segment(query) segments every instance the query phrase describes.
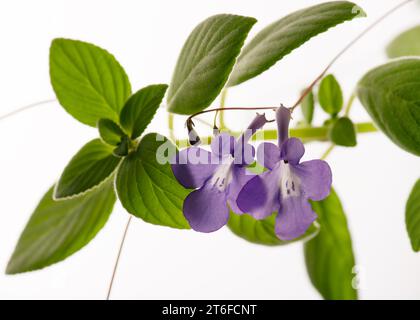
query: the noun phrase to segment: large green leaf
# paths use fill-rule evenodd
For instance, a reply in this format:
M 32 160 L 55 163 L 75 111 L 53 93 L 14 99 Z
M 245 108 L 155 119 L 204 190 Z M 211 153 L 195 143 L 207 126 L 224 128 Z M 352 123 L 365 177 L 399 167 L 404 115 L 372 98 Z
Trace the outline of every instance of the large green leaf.
M 176 151 L 176 147 L 166 138 L 155 133 L 151 133 L 143 137 L 138 146 L 136 151 L 132 153 L 124 159 L 118 171 L 116 182 L 116 186 L 119 199 L 126 210 L 135 216 L 140 218 L 147 222 L 154 224 L 183 229 L 189 228 L 189 224 L 184 217 L 182 212 L 183 202 L 189 192 L 179 184 L 173 174 L 169 161 L 163 164 L 164 161 L 158 161 L 158 157 L 162 157 L 162 160 L 170 160 Z
M 181 114 L 191 114 L 202 110 L 208 107 L 217 96 L 226 82 L 246 37 L 249 31 L 256 21 L 254 18 L 225 14 L 220 14 L 211 17 L 199 24 L 192 32 L 185 43 L 178 59 L 169 90 L 167 99 L 169 111 Z
M 121 160 L 121 159 L 113 155 L 113 147 L 106 145 L 99 139 L 94 139 L 85 145 L 71 160 L 64 170 L 57 184 L 54 195 L 56 199 L 71 197 L 87 191 L 97 186 L 106 180 L 114 172 Z
M 320 84 L 318 94 L 318 99 L 319 103 L 325 112 L 333 116 L 337 115 L 341 110 L 343 106 L 343 96 L 341 88 L 338 82 L 334 76 L 331 74 L 323 78 Z
M 167 89 L 167 85 L 163 84 L 151 85 L 142 89 L 137 92 L 128 100 L 123 109 L 120 116 L 120 121 L 123 128 L 127 130 L 132 139 L 139 137 L 143 132 L 152 119 L 160 105 Z
M 111 54 L 95 45 L 84 42 L 66 39 L 54 39 L 51 45 L 50 52 L 50 71 L 51 83 L 59 101 L 66 111 L 78 120 L 85 124 L 95 127 L 99 119 L 107 118 L 118 122 L 120 112 L 125 102 L 131 93 L 131 88 L 127 75 L 121 66 Z
M 244 48 L 232 73 L 227 86 L 232 86 L 237 85 L 258 75 L 268 69 L 292 51 L 313 37 L 341 23 L 359 16 L 364 16 L 364 12 L 357 6 L 353 3 L 345 1 L 334 1 L 317 5 L 297 11 L 271 24 L 258 33 Z
M 367 73 L 361 80 L 358 85 L 358 96 L 364 106 L 377 125 L 391 140 L 402 148 L 416 155 L 420 155 L 420 58 L 409 58 L 391 62 L 376 68 Z
M 312 283 L 325 299 L 332 300 L 348 300 L 357 299 L 357 291 L 353 288 L 353 284 L 355 261 L 353 253 L 351 238 L 348 228 L 346 218 L 340 200 L 333 189 L 330 195 L 325 199 L 321 201 L 312 203 L 313 210 L 318 214 L 318 220 L 321 226 L 319 234 L 311 240 L 306 243 L 304 248 L 307 270 Z
M 411 242 L 413 250 L 417 252 L 420 251 L 420 179 L 418 179 L 410 194 L 409 198 L 406 205 L 406 223 L 407 229 Z
M 231 213 L 228 224 L 229 229 L 238 236 L 252 243 L 270 246 L 284 245 L 305 239 L 309 239 L 317 234 L 318 228 L 313 224 L 304 235 L 292 241 L 283 241 L 278 238 L 275 233 L 275 221 L 276 213 L 267 218 L 262 220 L 257 220 L 247 214 L 238 215 L 233 213 Z
M 386 51 L 389 58 L 395 58 L 405 56 L 420 56 L 420 25 L 410 29 L 402 33 L 393 40 L 388 46 Z
M 40 269 L 65 259 L 89 243 L 106 223 L 111 213 L 116 199 L 111 180 L 100 187 L 80 197 L 59 201 L 53 201 L 53 187 L 47 192 L 33 213 L 20 238 L 13 254 L 8 264 L 6 274 L 15 274 Z

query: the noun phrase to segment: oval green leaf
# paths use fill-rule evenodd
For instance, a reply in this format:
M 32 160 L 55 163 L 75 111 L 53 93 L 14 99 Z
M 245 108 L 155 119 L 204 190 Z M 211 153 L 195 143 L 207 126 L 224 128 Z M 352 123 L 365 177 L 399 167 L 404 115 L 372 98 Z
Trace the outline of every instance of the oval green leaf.
M 418 179 L 416 183 L 411 192 L 406 205 L 406 226 L 413 250 L 416 252 L 420 251 L 420 179 Z
M 149 223 L 181 229 L 188 229 L 189 225 L 182 212 L 183 203 L 189 191 L 181 186 L 177 181 L 173 174 L 169 161 L 176 152 L 176 147 L 166 138 L 155 133 L 151 133 L 143 137 L 138 146 L 136 151 L 132 153 L 124 159 L 118 171 L 116 179 L 116 187 L 118 196 L 122 204 L 127 211 L 135 216 L 140 218 Z M 166 161 L 157 161 L 161 158 Z
M 333 116 L 337 115 L 341 110 L 343 106 L 343 94 L 340 86 L 338 82 L 334 76 L 331 74 L 323 78 L 320 84 L 318 94 L 318 100 L 320 104 L 324 111 Z
M 6 274 L 16 274 L 40 269 L 63 260 L 79 250 L 89 243 L 103 227 L 111 214 L 116 199 L 111 180 L 100 187 L 80 197 L 59 201 L 53 201 L 53 187 L 47 192 L 33 213 L 20 238 L 6 269 Z
M 353 147 L 357 145 L 356 132 L 355 127 L 352 121 L 347 117 L 342 117 L 333 122 L 331 129 L 329 133 L 330 139 L 333 143 L 340 146 L 349 147 Z
M 324 200 L 317 202 L 312 202 L 313 209 L 318 215 L 318 220 L 321 226 L 319 234 L 311 240 L 305 243 L 304 249 L 306 266 L 311 281 L 315 287 L 326 300 L 352 300 L 357 299 L 357 291 L 353 287 L 354 276 L 353 269 L 355 266 L 355 261 L 352 246 L 351 236 L 348 229 L 346 217 L 343 209 L 340 200 L 333 189 L 329 196 Z
M 97 126 L 99 131 L 100 136 L 103 141 L 109 145 L 114 146 L 116 146 L 121 143 L 122 138 L 126 135 L 119 125 L 113 121 L 108 119 L 100 119 Z
M 132 139 L 138 138 L 143 132 L 154 116 L 161 103 L 167 89 L 167 85 L 163 84 L 156 85 L 151 85 L 139 90 L 133 95 L 130 98 L 126 103 L 120 115 L 120 122 L 124 129 L 128 132 Z
M 53 88 L 60 103 L 68 113 L 81 122 L 88 125 L 95 127 L 99 119 L 106 118 L 118 122 L 120 112 L 124 104 L 131 93 L 131 88 L 127 75 L 121 66 L 114 57 L 107 51 L 92 44 L 84 42 L 66 39 L 54 39 L 51 45 L 50 52 L 50 77 Z
M 218 95 L 226 82 L 242 46 L 251 28 L 256 22 L 255 18 L 225 14 L 221 14 L 210 17 L 198 25 L 192 32 L 184 45 L 177 62 L 167 97 L 169 111 L 181 114 L 192 114 L 202 110 L 209 106 Z
M 251 243 L 269 246 L 276 246 L 289 244 L 298 241 L 313 238 L 319 230 L 314 223 L 304 235 L 292 241 L 283 241 L 278 238 L 275 233 L 275 223 L 276 213 L 265 219 L 261 220 L 257 220 L 247 214 L 238 215 L 231 212 L 228 224 L 229 229 L 236 235 Z
M 386 51 L 389 58 L 396 58 L 404 56 L 420 56 L 420 25 L 410 29 L 402 33 L 393 40 L 387 47 Z
M 311 92 L 310 90 L 309 94 L 306 95 L 302 101 L 301 106 L 302 115 L 303 115 L 306 124 L 310 125 L 312 122 L 314 113 L 315 105 L 315 98 L 312 90 Z
M 94 139 L 85 145 L 71 160 L 64 170 L 56 186 L 54 194 L 55 199 L 61 199 L 75 196 L 90 190 L 104 182 L 116 169 L 121 160 L 121 159 L 113 155 L 113 147 L 106 145 L 99 139 Z
M 409 58 L 394 61 L 376 68 L 367 73 L 359 82 L 357 91 L 359 99 L 376 124 L 392 141 L 405 150 L 414 154 L 420 156 L 420 58 Z
M 258 33 L 244 48 L 236 64 L 228 82 L 228 86 L 234 86 L 246 81 L 260 74 L 268 69 L 292 51 L 300 46 L 313 37 L 339 24 L 359 16 L 365 16 L 364 11 L 353 3 L 345 1 L 336 1 L 332 2 L 327 2 L 297 11 L 271 24 Z

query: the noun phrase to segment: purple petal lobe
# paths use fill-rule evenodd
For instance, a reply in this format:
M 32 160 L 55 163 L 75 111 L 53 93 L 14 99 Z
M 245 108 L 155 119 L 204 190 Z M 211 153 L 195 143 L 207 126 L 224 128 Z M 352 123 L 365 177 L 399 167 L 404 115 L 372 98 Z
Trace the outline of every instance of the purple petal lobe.
M 172 170 L 178 182 L 186 188 L 198 188 L 204 185 L 205 181 L 212 175 L 218 166 L 212 157 L 211 153 L 203 149 L 196 147 L 192 147 L 179 151 L 172 160 L 171 163 Z
M 260 144 L 257 150 L 257 158 L 258 162 L 268 169 L 272 170 L 275 166 L 280 160 L 280 151 L 279 147 L 272 143 L 264 143 Z
M 285 160 L 294 165 L 298 164 L 305 152 L 305 149 L 303 144 L 300 139 L 296 138 L 290 138 L 285 141 L 284 142 L 281 148 L 281 157 L 284 161 Z
M 233 166 L 232 173 L 232 181 L 229 186 L 227 197 L 229 205 L 231 209 L 234 213 L 240 214 L 244 213 L 237 205 L 237 199 L 240 192 L 248 181 L 252 179 L 252 178 L 256 176 L 241 166 Z
M 235 146 L 234 155 L 234 163 L 237 165 L 249 165 L 253 163 L 255 159 L 255 149 L 251 144 L 247 143 L 243 144 L 238 142 Z
M 287 197 L 282 200 L 282 205 L 276 218 L 275 231 L 276 235 L 282 240 L 289 241 L 302 236 L 318 216 L 313 211 L 308 200 L 303 197 Z
M 279 148 L 288 137 L 290 118 L 291 120 L 291 114 L 289 109 L 283 106 L 280 106 L 276 112 L 276 118 L 278 129 L 278 142 Z
M 328 163 L 322 160 L 312 160 L 304 162 L 292 167 L 292 171 L 300 178 L 301 182 L 301 187 L 306 197 L 307 197 L 315 201 L 318 201 L 323 199 L 329 195 L 331 189 L 332 179 L 332 173 Z
M 258 219 L 264 219 L 270 215 L 279 208 L 280 191 L 279 186 L 279 167 L 277 166 L 271 171 L 267 171 L 259 175 L 254 177 L 248 181 L 240 192 L 237 201 L 238 208 L 243 212 L 247 213 Z
M 227 206 L 227 200 L 226 193 L 207 183 L 203 188 L 197 190 L 190 193 L 185 199 L 183 207 L 183 212 L 190 225 L 193 230 L 207 233 L 215 231 L 227 224 L 229 216 L 229 210 Z
M 233 154 L 235 142 L 235 138 L 227 133 L 226 132 L 222 132 L 213 138 L 211 144 L 211 149 L 214 154 L 221 157 L 226 155 Z

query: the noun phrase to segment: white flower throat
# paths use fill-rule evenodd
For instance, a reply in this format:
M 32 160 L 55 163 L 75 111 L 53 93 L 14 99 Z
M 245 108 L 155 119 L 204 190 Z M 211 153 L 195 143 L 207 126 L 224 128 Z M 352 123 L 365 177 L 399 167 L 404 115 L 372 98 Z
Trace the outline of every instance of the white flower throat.
M 210 181 L 210 184 L 215 187 L 220 191 L 225 191 L 226 187 L 229 185 L 233 178 L 232 175 L 232 170 L 234 159 L 230 154 L 229 156 L 224 159 L 223 158 L 222 164 L 219 165 L 213 175 Z
M 295 174 L 294 174 L 290 168 L 290 164 L 284 161 L 281 161 L 280 166 L 280 177 L 279 186 L 282 198 L 295 197 L 301 195 L 301 182 L 299 177 Z

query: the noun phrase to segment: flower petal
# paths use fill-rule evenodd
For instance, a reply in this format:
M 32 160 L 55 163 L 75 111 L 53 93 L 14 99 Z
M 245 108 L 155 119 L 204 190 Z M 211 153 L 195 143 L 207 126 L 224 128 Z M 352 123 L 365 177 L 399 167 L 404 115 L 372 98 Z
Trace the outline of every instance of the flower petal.
M 254 177 L 248 181 L 240 192 L 237 200 L 237 204 L 240 210 L 251 215 L 256 219 L 264 219 L 270 215 L 279 208 L 280 190 L 278 185 L 279 179 L 279 166 L 277 166 L 271 171 L 267 171 L 259 175 Z
M 222 132 L 214 137 L 212 140 L 211 145 L 211 149 L 214 154 L 220 157 L 231 154 L 233 154 L 235 143 L 235 138 L 227 133 L 226 132 Z
M 283 106 L 280 106 L 276 112 L 276 118 L 278 129 L 278 146 L 280 147 L 285 142 L 289 135 L 289 125 L 291 117 L 291 113 L 289 109 Z
M 330 167 L 326 161 L 320 160 L 312 160 L 304 162 L 292 167 L 293 172 L 300 178 L 301 182 L 301 187 L 304 192 L 306 197 L 316 201 L 322 200 L 329 195 L 331 189 L 332 179 L 332 173 Z
M 203 188 L 197 190 L 190 193 L 186 198 L 183 205 L 183 212 L 190 225 L 193 230 L 207 233 L 215 231 L 227 224 L 229 217 L 229 210 L 227 204 L 227 200 L 226 193 L 216 188 L 206 184 Z
M 276 218 L 275 231 L 276 235 L 282 240 L 288 241 L 297 238 L 305 233 L 312 223 L 316 220 L 317 216 L 313 211 L 308 200 L 303 197 L 288 197 L 283 199 L 279 213 Z
M 303 144 L 300 139 L 296 138 L 290 138 L 285 141 L 284 142 L 281 148 L 281 157 L 284 161 L 285 160 L 294 165 L 298 164 L 305 152 L 305 149 Z
M 237 165 L 249 165 L 253 163 L 255 159 L 255 149 L 251 144 L 247 143 L 244 144 L 240 143 L 236 143 L 234 153 L 234 163 Z
M 233 166 L 232 171 L 232 182 L 230 183 L 227 195 L 228 202 L 231 209 L 234 213 L 240 214 L 245 213 L 237 206 L 237 199 L 240 192 L 243 188 L 245 184 L 255 176 L 255 174 L 253 174 L 244 167 L 240 166 Z
M 280 151 L 279 147 L 272 143 L 261 143 L 258 148 L 257 151 L 257 158 L 258 162 L 268 169 L 272 170 L 275 166 L 280 160 Z
M 212 154 L 204 149 L 196 147 L 189 147 L 189 148 L 179 151 L 172 160 L 171 163 L 172 170 L 178 182 L 186 188 L 197 188 L 202 187 L 207 179 L 212 176 L 212 175 L 218 166 L 217 161 L 214 161 Z

